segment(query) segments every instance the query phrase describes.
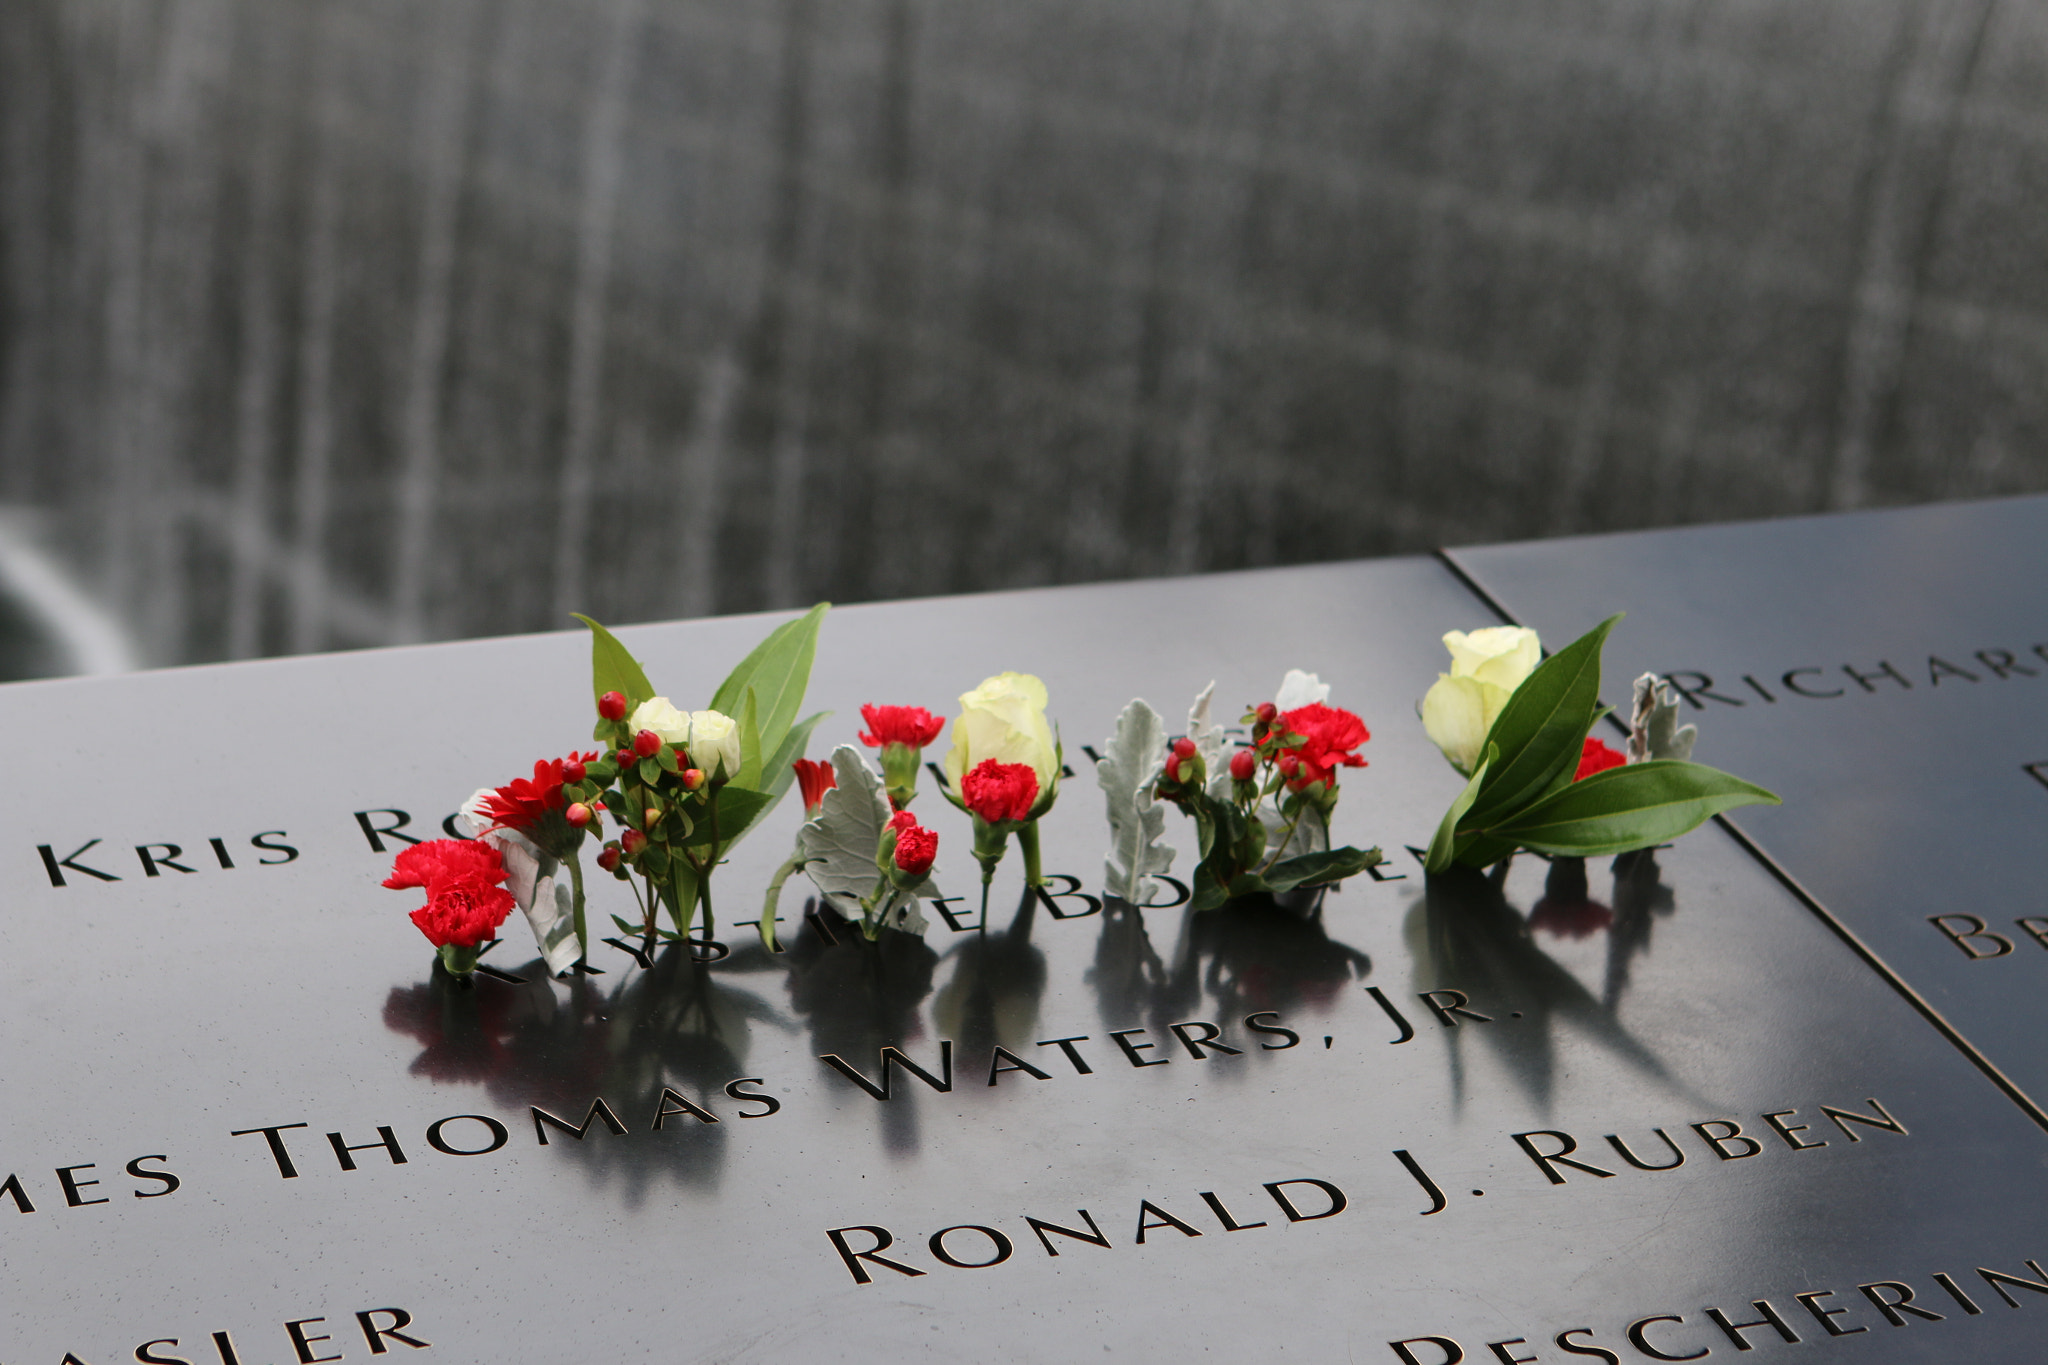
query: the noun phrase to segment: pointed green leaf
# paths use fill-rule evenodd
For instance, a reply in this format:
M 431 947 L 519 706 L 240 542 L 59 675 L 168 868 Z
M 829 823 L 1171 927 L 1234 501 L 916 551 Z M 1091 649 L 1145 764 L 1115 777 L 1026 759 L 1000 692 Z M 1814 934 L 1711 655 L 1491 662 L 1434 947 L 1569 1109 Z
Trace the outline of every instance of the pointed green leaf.
M 629 713 L 634 706 L 657 695 L 637 660 L 603 625 L 584 615 L 574 614 L 576 619 L 588 627 L 592 635 L 592 674 L 594 698 L 600 698 L 608 691 L 619 691 L 628 698 Z
M 1264 872 L 1263 879 L 1273 892 L 1283 892 L 1302 886 L 1320 885 L 1340 881 L 1382 861 L 1379 849 L 1362 850 L 1347 846 L 1340 848 L 1283 859 Z
M 1501 757 L 1492 777 L 1474 802 L 1469 823 L 1487 825 L 1524 807 L 1552 789 L 1562 771 L 1567 781 L 1576 768 L 1583 742 L 1597 712 L 1602 647 L 1609 632 L 1622 617 L 1618 613 L 1544 661 L 1515 689 L 1489 732 L 1487 740 L 1498 748 Z
M 662 767 L 656 758 L 641 758 L 637 766 L 637 773 L 642 783 L 650 788 L 658 786 L 662 773 Z
M 779 748 L 802 703 L 811 671 L 819 628 L 830 604 L 820 602 L 803 616 L 777 627 L 733 670 L 714 695 L 710 707 L 737 719 L 747 687 L 754 687 L 758 699 L 761 739 L 772 750 Z
M 1660 844 L 1685 834 L 1721 811 L 1749 804 L 1779 804 L 1779 798 L 1767 790 L 1707 766 L 1672 760 L 1657 760 L 1608 769 L 1562 789 L 1486 833 L 1541 853 L 1577 856 L 1604 856 Z
M 667 901 L 678 938 L 687 938 L 694 920 L 701 879 L 697 871 L 686 859 L 678 857 L 673 862 L 663 899 Z
M 750 685 L 745 690 L 741 711 L 738 717 L 741 741 L 742 762 L 739 773 L 727 775 L 740 786 L 749 789 L 759 789 L 763 766 L 764 756 L 761 750 L 762 740 L 758 716 L 758 699 L 756 689 Z
M 1446 812 L 1431 842 L 1425 862 L 1425 872 L 1441 873 L 1450 869 L 1455 859 L 1458 826 L 1467 814 L 1498 755 L 1497 749 L 1489 743 L 1480 762 L 1465 787 Z
M 775 797 L 767 793 L 741 787 L 736 784 L 728 784 L 719 788 L 715 799 L 717 818 L 715 822 L 708 817 L 699 819 L 684 841 L 687 846 L 703 847 L 712 844 L 715 823 L 718 848 L 722 856 L 751 825 L 761 812 L 775 803 Z

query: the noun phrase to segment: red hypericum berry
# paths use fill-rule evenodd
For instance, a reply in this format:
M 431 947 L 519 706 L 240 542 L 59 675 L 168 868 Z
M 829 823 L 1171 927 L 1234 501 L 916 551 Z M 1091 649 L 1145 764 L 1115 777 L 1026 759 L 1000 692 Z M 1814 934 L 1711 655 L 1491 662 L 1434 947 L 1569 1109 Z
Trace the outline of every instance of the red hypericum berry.
M 1174 753 L 1180 758 L 1184 760 L 1196 757 L 1197 747 L 1192 738 L 1182 737 L 1173 741 L 1172 748 Z
M 616 691 L 608 691 L 598 699 L 598 710 L 603 719 L 611 721 L 623 720 L 627 714 L 628 700 L 623 693 Z
M 1291 779 L 1295 776 L 1299 766 L 1299 758 L 1293 751 L 1283 751 L 1277 761 L 1277 766 L 1283 777 Z
M 1259 722 L 1269 725 L 1276 719 L 1279 713 L 1276 705 L 1270 701 L 1261 703 L 1256 709 L 1256 717 Z
M 1240 782 L 1250 781 L 1256 772 L 1257 764 L 1257 756 L 1254 750 L 1247 748 L 1241 748 L 1232 755 L 1230 762 L 1230 773 L 1233 779 Z
M 597 855 L 595 861 L 600 868 L 608 873 L 616 870 L 621 860 L 621 849 L 617 843 L 608 843 Z
M 1181 757 L 1178 752 L 1169 752 L 1164 767 L 1164 775 L 1168 781 L 1177 783 L 1181 780 L 1180 771 Z
M 662 741 L 659 735 L 650 730 L 642 730 L 633 735 L 633 751 L 640 757 L 652 757 L 662 748 Z
M 577 802 L 569 805 L 564 812 L 564 817 L 571 826 L 580 829 L 585 828 L 591 821 L 593 812 L 587 804 Z
M 562 778 L 565 783 L 573 784 L 583 782 L 587 775 L 587 769 L 585 763 L 571 759 L 564 761 L 562 769 Z
M 628 828 L 621 837 L 621 845 L 626 856 L 637 857 L 645 848 L 648 842 L 645 834 L 638 830 Z
M 695 768 L 686 768 L 681 775 L 685 789 L 693 792 L 698 790 L 703 786 L 706 779 L 702 770 Z
M 622 748 L 616 752 L 615 759 L 619 767 L 623 770 L 631 767 L 636 761 L 638 757 L 632 748 Z

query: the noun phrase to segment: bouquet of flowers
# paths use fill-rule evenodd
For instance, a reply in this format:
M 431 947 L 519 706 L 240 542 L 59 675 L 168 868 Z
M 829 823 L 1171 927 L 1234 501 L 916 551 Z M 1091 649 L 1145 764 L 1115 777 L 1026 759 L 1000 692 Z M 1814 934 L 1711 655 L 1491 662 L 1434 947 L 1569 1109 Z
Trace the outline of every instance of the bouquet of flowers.
M 1468 782 L 1440 822 L 1424 864 L 1430 873 L 1495 864 L 1520 848 L 1551 856 L 1603 856 L 1645 848 L 1677 838 L 1722 811 L 1749 804 L 1779 804 L 1775 794 L 1719 770 L 1689 761 L 1696 731 L 1676 725 L 1676 698 L 1669 686 L 1648 675 L 1637 681 L 1627 753 L 1617 752 L 1589 733 L 1607 711 L 1598 700 L 1602 647 L 1620 617 L 1615 615 L 1546 660 L 1535 632 L 1512 626 L 1446 634 L 1453 667 L 1431 687 L 1420 708 L 1425 731 Z

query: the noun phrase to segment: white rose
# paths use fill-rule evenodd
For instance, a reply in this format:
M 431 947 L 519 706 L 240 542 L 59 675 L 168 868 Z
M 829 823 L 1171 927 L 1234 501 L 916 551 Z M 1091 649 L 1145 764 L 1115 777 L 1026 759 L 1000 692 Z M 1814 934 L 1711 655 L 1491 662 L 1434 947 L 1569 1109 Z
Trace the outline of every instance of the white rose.
M 1442 638 L 1453 659 L 1451 673 L 1441 675 L 1422 700 L 1422 718 L 1425 732 L 1458 771 L 1468 776 L 1480 760 L 1488 733 L 1516 687 L 1534 670 L 1542 654 L 1537 633 L 1520 627 L 1492 627 L 1471 632 L 1451 631 Z
M 1286 674 L 1273 700 L 1277 710 L 1283 713 L 1314 704 L 1327 702 L 1331 687 L 1320 683 L 1319 676 L 1292 668 Z
M 631 714 L 628 721 L 630 731 L 637 734 L 641 730 L 653 731 L 667 746 L 687 746 L 690 729 L 690 715 L 676 707 L 666 697 L 656 697 L 640 704 Z
M 692 765 L 711 777 L 719 776 L 721 768 L 727 781 L 736 776 L 744 761 L 738 727 L 730 717 L 713 710 L 700 710 L 687 715 L 688 732 L 685 744 Z
M 1007 672 L 990 678 L 960 697 L 961 711 L 954 723 L 954 742 L 943 763 L 944 771 L 956 792 L 965 773 L 990 758 L 1004 764 L 1024 764 L 1034 768 L 1042 796 L 1051 789 L 1060 771 L 1054 738 L 1044 712 L 1049 700 L 1046 686 L 1036 676 Z
M 1421 712 L 1425 732 L 1458 771 L 1469 776 L 1480 758 L 1488 732 L 1511 694 L 1507 688 L 1473 678 L 1441 675 L 1424 697 Z
M 1475 678 L 1501 687 L 1511 692 L 1523 682 L 1541 660 L 1540 639 L 1535 631 L 1519 627 L 1491 627 L 1470 632 L 1450 631 L 1442 639 L 1453 658 L 1450 676 Z

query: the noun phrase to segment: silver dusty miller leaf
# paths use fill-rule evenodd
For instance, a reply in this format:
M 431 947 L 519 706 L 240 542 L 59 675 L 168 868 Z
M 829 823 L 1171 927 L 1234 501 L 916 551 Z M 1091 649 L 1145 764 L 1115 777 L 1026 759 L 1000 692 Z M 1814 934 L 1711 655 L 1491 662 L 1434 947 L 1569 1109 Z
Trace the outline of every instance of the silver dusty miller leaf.
M 1208 775 L 1207 794 L 1216 800 L 1230 800 L 1231 782 L 1228 772 L 1229 750 L 1225 728 L 1211 722 L 1210 713 L 1215 684 L 1212 680 L 1196 698 L 1189 711 L 1187 735 L 1196 745 Z
M 459 817 L 472 836 L 497 848 L 507 873 L 507 884 L 532 931 L 542 957 L 551 973 L 561 973 L 574 964 L 582 951 L 575 934 L 572 892 L 568 886 L 558 884 L 560 861 L 542 852 L 516 829 L 491 829 L 491 820 L 482 810 L 484 799 L 494 794 L 490 788 L 479 788 L 460 808 Z
M 1646 673 L 1635 680 L 1631 731 L 1627 746 L 1627 759 L 1632 763 L 1654 759 L 1689 760 L 1697 734 L 1697 726 L 1678 726 L 1678 695 L 1670 683 L 1660 681 L 1655 674 Z
M 1158 841 L 1165 825 L 1165 810 L 1153 794 L 1163 766 L 1166 743 L 1163 718 L 1142 699 L 1133 699 L 1121 712 L 1114 735 L 1104 744 L 1105 756 L 1095 765 L 1098 782 L 1105 794 L 1113 841 L 1104 865 L 1107 892 L 1132 904 L 1143 904 L 1145 878 L 1169 871 L 1177 850 Z
M 881 778 L 853 746 L 840 746 L 832 755 L 836 785 L 824 794 L 818 814 L 803 825 L 798 842 L 805 874 L 841 915 L 856 923 L 865 917 L 861 902 L 875 895 L 883 877 L 876 863 L 876 849 L 891 812 Z M 886 925 L 921 934 L 926 923 L 918 910 L 915 897 L 937 895 L 930 876 L 884 921 Z

